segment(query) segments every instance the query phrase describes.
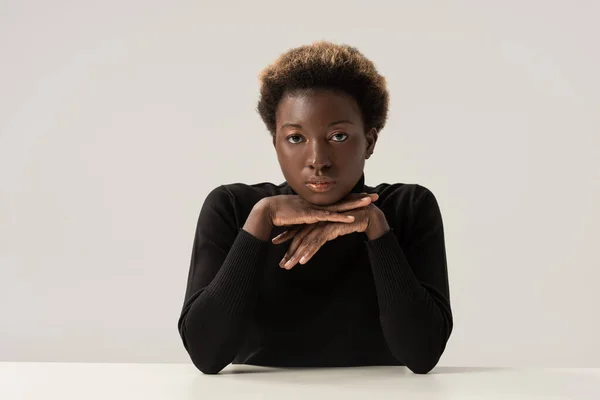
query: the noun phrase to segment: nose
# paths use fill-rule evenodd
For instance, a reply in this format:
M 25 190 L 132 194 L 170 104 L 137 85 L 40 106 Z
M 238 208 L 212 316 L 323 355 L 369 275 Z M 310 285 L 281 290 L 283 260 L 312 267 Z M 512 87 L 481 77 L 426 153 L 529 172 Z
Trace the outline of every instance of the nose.
M 313 140 L 311 146 L 307 146 L 309 149 L 307 159 L 307 167 L 317 170 L 323 170 L 329 168 L 331 165 L 330 156 L 327 143 L 322 143 L 317 140 Z

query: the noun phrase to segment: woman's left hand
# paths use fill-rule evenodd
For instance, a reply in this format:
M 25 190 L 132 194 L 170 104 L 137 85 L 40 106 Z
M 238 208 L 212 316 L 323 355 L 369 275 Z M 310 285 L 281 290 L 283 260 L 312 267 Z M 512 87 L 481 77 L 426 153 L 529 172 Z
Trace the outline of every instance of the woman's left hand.
M 342 213 L 345 214 L 355 216 L 355 221 L 351 223 L 321 222 L 310 225 L 301 225 L 292 228 L 284 232 L 272 239 L 273 244 L 279 244 L 293 238 L 286 254 L 279 264 L 282 268 L 289 269 L 293 268 L 297 263 L 304 264 L 309 261 L 326 242 L 334 239 L 340 236 L 356 232 L 365 232 L 370 228 L 380 224 L 382 215 L 385 221 L 382 211 L 373 204 L 367 206 Z

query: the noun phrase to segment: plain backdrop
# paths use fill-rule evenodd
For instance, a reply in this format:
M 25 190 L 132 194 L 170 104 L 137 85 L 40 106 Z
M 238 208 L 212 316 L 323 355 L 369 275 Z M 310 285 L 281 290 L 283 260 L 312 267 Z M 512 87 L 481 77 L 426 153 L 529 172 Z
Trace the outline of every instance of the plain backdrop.
M 165 362 L 188 362 L 176 328 L 182 304 L 197 217 L 205 197 L 217 185 L 235 182 L 283 182 L 269 135 L 255 110 L 258 94 L 258 73 L 284 50 L 321 39 L 353 45 L 373 61 L 387 79 L 391 96 L 389 121 L 365 170 L 367 183 L 419 183 L 434 192 L 443 212 L 455 329 L 439 365 L 486 366 L 600 366 L 600 259 L 598 252 L 600 217 L 600 1 L 523 1 L 416 1 L 166 1 L 130 0 L 84 1 L 0 0 L 0 361 Z

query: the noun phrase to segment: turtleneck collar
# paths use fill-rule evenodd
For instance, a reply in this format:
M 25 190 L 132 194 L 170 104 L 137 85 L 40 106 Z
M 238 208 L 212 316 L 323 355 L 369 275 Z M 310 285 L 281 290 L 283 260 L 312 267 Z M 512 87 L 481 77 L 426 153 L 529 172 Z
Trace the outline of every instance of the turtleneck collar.
M 356 184 L 351 191 L 351 193 L 361 193 L 366 191 L 365 183 L 365 179 L 364 172 L 363 173 Z M 297 195 L 297 194 L 291 187 L 287 182 L 282 183 L 283 188 L 282 192 L 285 194 L 292 195 Z

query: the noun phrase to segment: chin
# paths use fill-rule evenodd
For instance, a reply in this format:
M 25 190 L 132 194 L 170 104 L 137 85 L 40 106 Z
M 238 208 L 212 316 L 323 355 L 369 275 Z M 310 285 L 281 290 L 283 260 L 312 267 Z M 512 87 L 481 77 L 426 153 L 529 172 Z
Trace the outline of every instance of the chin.
M 334 204 L 341 200 L 345 196 L 334 193 L 319 193 L 309 192 L 302 195 L 305 200 L 312 204 L 319 206 L 326 206 Z

